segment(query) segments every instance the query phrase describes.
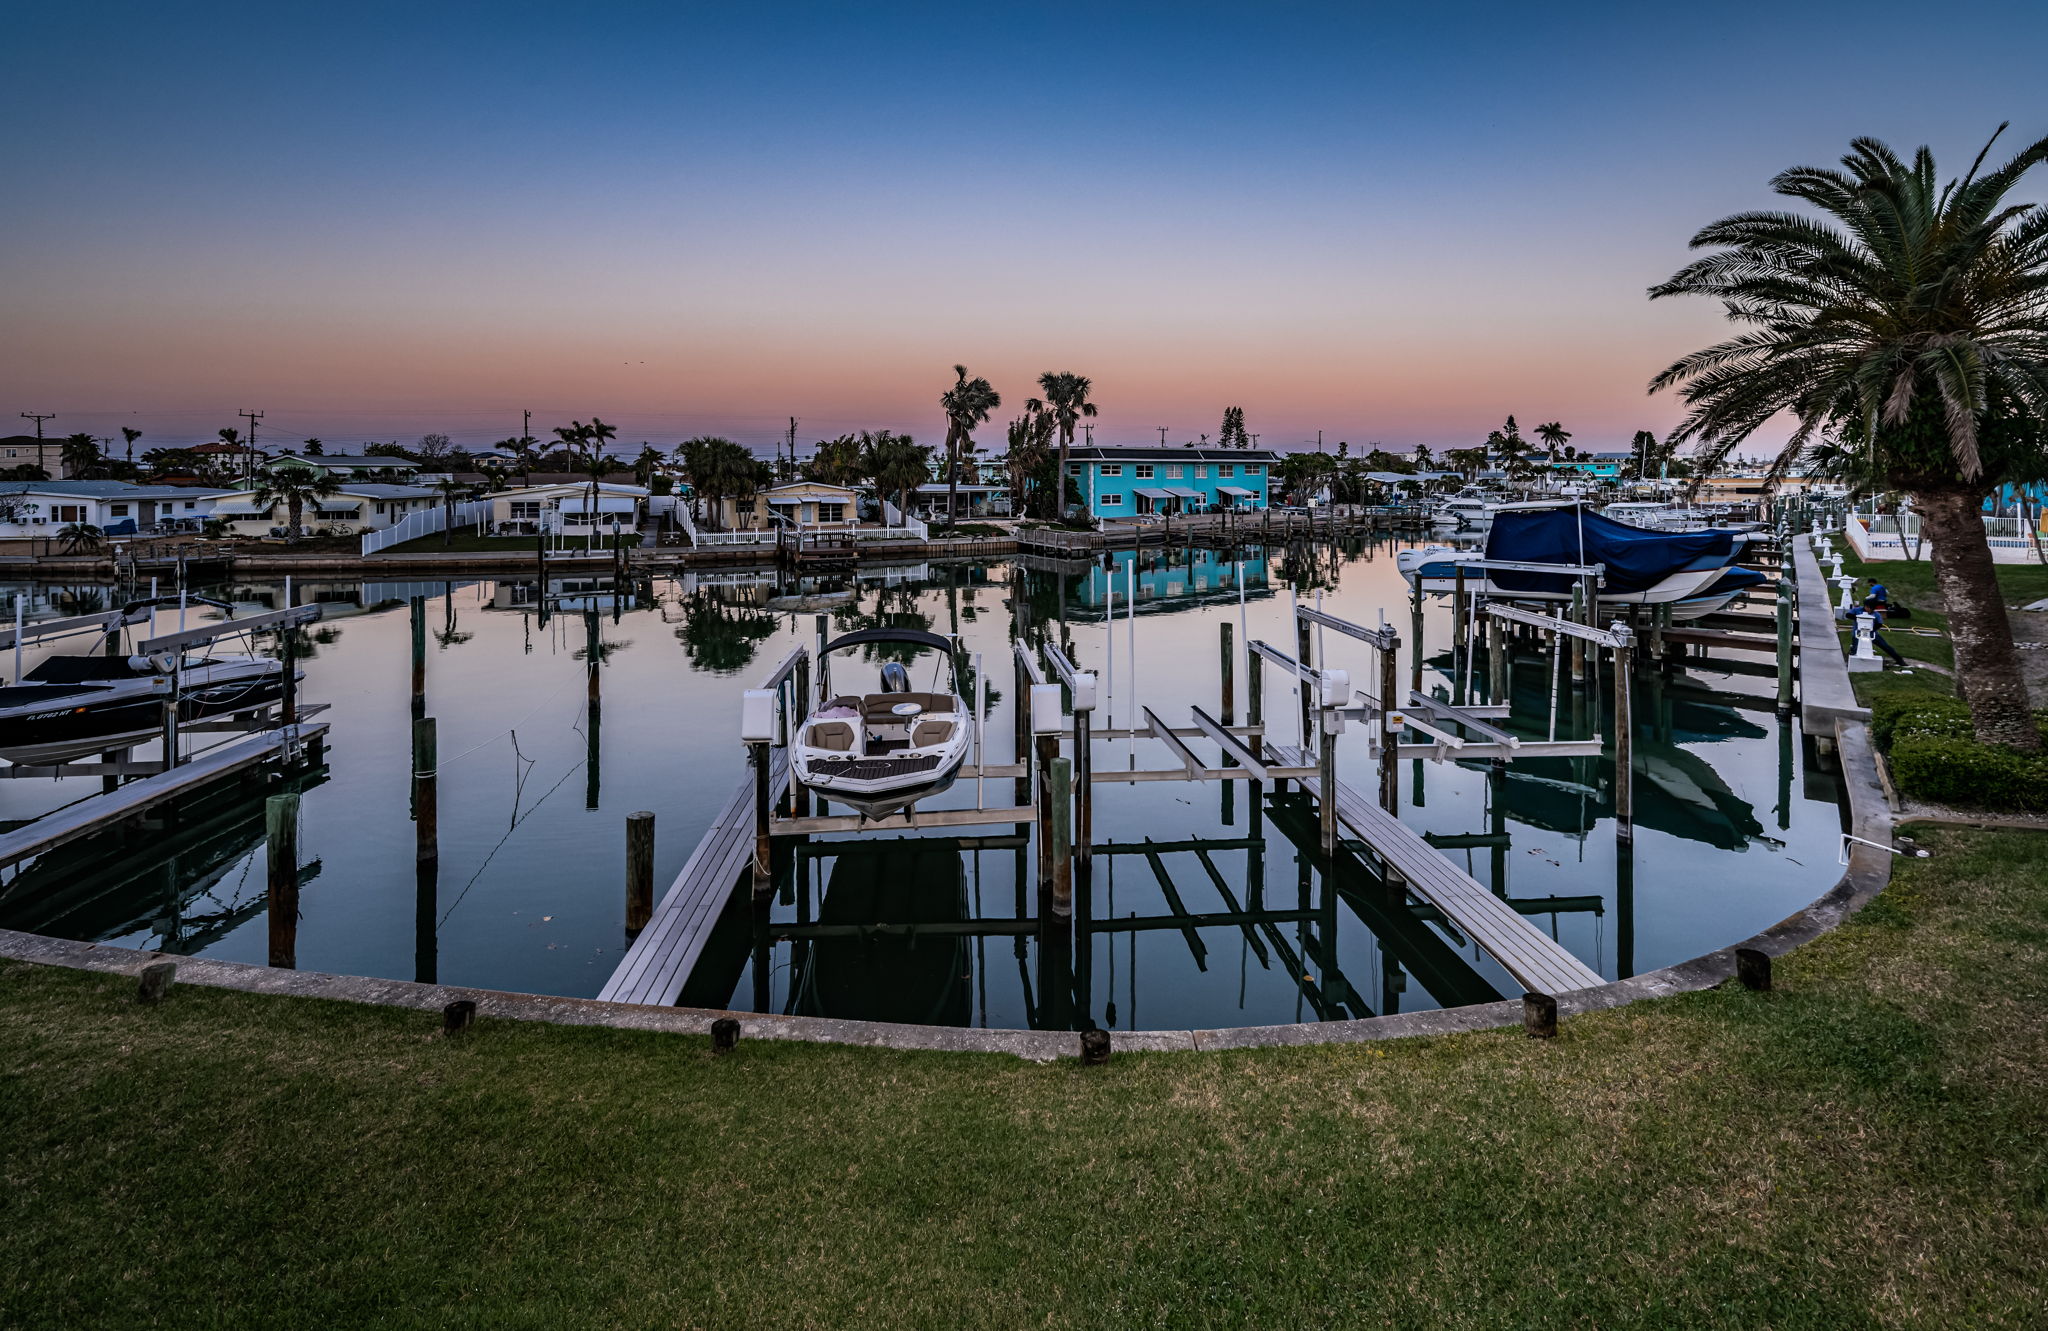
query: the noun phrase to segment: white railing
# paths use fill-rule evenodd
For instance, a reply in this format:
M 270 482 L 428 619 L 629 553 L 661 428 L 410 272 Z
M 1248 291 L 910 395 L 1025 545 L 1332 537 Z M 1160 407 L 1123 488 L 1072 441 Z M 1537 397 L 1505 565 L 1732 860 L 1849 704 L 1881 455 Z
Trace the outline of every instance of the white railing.
M 907 516 L 898 510 L 894 504 L 885 498 L 881 502 L 881 511 L 883 515 L 885 526 L 919 540 L 929 540 L 929 525 L 915 516 Z M 876 538 L 889 539 L 880 533 L 876 533 Z
M 1851 514 L 1845 523 L 1844 534 L 1859 559 L 1867 561 L 1905 560 L 1927 560 L 1930 556 L 1915 513 L 1903 514 L 1904 533 L 1898 516 Z M 2038 543 L 2023 521 L 2009 517 L 1986 516 L 1986 540 L 1994 563 L 2013 564 L 2044 563 L 2043 554 L 2048 552 L 2048 539 Z
M 361 538 L 361 554 L 367 556 L 408 541 L 442 532 L 447 525 L 446 506 L 438 505 L 433 508 L 410 514 L 390 526 L 378 531 L 365 533 Z M 484 499 L 455 505 L 455 521 L 458 526 L 476 523 L 489 519 L 492 509 L 492 500 Z

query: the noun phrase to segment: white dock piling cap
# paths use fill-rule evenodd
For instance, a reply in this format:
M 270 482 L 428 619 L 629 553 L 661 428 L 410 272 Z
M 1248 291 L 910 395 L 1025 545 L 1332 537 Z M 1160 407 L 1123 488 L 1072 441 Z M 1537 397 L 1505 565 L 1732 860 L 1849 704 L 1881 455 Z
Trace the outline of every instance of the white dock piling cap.
M 778 694 L 776 690 L 747 690 L 742 694 L 741 737 L 744 742 L 771 742 L 775 737 Z
M 1032 684 L 1029 689 L 1029 701 L 1031 728 L 1034 734 L 1058 734 L 1065 728 L 1062 707 L 1062 692 L 1060 684 Z
M 1337 669 L 1324 669 L 1320 676 L 1320 705 L 1327 707 L 1342 707 L 1349 699 L 1351 690 L 1348 671 Z
M 1097 675 L 1093 672 L 1076 672 L 1073 678 L 1072 695 L 1072 708 L 1075 712 L 1092 711 L 1097 707 Z

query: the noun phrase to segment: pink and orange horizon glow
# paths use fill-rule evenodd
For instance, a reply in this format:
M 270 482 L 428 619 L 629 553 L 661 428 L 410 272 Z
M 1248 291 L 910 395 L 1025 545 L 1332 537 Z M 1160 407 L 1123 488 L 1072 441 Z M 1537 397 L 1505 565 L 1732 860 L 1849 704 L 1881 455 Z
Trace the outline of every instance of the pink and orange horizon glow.
M 994 381 L 1006 403 L 980 441 L 994 448 L 1041 371 L 1071 369 L 1094 378 L 1101 442 L 1193 441 L 1239 404 L 1267 447 L 1469 445 L 1512 412 L 1525 427 L 1559 419 L 1584 449 L 1623 448 L 1635 429 L 1667 430 L 1680 407 L 1643 391 L 1652 372 L 1725 332 L 1717 309 L 1645 299 L 1704 221 L 1773 203 L 1765 182 L 1785 165 L 1833 161 L 1856 133 L 1934 148 L 1956 170 L 2000 121 L 2038 111 L 2033 55 L 2048 19 L 2036 6 L 1976 10 L 1967 29 L 1895 35 L 1872 4 L 1724 15 L 1703 35 L 1679 15 L 1469 6 L 1417 14 L 1369 6 L 1024 6 L 989 16 L 916 6 L 738 15 L 723 7 L 351 9 L 313 17 L 231 5 L 184 10 L 85 4 L 21 21 L 18 72 L 0 92 L 15 197 L 0 258 L 0 433 L 23 411 L 55 411 L 50 433 L 145 431 L 143 447 L 199 440 L 257 408 L 269 443 L 320 436 L 331 448 L 440 431 L 471 447 L 593 414 L 658 445 L 713 432 L 765 447 L 797 416 L 800 442 L 883 426 L 939 441 L 937 399 L 957 361 Z M 1968 52 L 1966 85 L 1940 77 Z M 1785 51 L 1813 55 L 1792 80 Z

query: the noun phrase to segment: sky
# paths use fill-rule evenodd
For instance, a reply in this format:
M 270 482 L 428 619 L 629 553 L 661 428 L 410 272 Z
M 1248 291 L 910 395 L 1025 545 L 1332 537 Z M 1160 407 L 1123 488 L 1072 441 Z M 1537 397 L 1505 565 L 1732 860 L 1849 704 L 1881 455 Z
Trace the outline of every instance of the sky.
M 563 4 L 133 5 L 80 2 L 13 9 L 0 25 L 12 57 L 0 90 L 0 433 L 49 411 L 48 433 L 145 431 L 141 447 L 193 441 L 260 409 L 259 441 L 347 445 L 443 432 L 468 447 L 599 415 L 633 446 L 716 432 L 765 448 L 797 416 L 799 443 L 877 427 L 942 441 L 937 398 L 962 362 L 1004 395 L 985 448 L 1049 369 L 1092 377 L 1099 443 L 1193 442 L 1239 404 L 1263 446 L 1473 444 L 1504 418 L 1563 422 L 1580 448 L 1612 449 L 1681 415 L 1647 380 L 1677 356 L 1726 335 L 1718 308 L 1644 294 L 1686 261 L 1688 237 L 1717 216 L 1773 204 L 1766 182 L 1785 166 L 1835 162 L 1857 134 L 1934 150 L 1952 174 L 2008 119 L 2007 148 L 2048 133 L 2039 67 L 2048 5 L 1982 3 L 1930 24 L 1923 9 L 1877 3 L 1679 7 L 1448 4 L 576 5 Z

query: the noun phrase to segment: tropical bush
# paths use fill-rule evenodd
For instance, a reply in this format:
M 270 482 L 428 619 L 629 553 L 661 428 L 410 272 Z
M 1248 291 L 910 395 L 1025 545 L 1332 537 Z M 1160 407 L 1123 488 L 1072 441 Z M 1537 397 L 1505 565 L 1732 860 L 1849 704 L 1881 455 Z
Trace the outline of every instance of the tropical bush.
M 2048 756 L 1980 743 L 1972 738 L 1914 732 L 1895 734 L 1889 757 L 1894 783 L 1900 793 L 1920 800 L 1970 809 L 2023 812 L 2048 811 Z

